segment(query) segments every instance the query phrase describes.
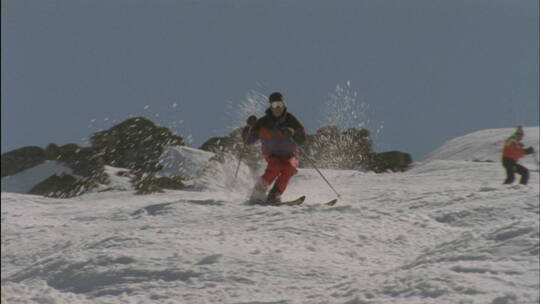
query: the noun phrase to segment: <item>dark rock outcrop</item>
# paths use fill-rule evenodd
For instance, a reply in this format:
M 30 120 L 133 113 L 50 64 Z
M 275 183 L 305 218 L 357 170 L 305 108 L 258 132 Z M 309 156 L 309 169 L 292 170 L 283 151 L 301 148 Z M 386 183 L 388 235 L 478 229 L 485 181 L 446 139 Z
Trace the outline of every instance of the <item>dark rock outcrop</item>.
M 135 177 L 132 181 L 137 194 L 146 194 L 158 192 L 163 192 L 164 189 L 177 190 L 181 190 L 186 188 L 185 182 L 184 178 L 179 176 L 167 177 L 157 177 L 151 173 L 139 172 L 135 172 Z
M 50 143 L 45 149 L 46 156 L 47 160 L 54 160 L 58 159 L 61 154 L 61 150 L 62 150 L 58 145 L 54 143 Z
M 159 170 L 158 159 L 162 153 L 165 146 L 170 145 L 183 145 L 185 144 L 182 138 L 173 134 L 169 129 L 157 126 L 148 119 L 141 117 L 137 117 L 125 121 L 105 131 L 94 133 L 91 137 L 92 146 L 103 160 L 105 164 L 112 166 L 133 169 L 143 169 L 146 171 L 155 171 Z
M 47 155 L 45 150 L 39 147 L 35 146 L 27 146 L 5 153 L 1 155 L 1 177 L 13 175 L 38 165 L 41 164 L 47 160 Z
M 405 171 L 409 167 L 412 162 L 412 158 L 409 153 L 402 152 L 398 151 L 388 151 L 386 152 L 376 153 L 372 153 L 369 157 L 368 165 L 367 168 L 377 173 L 381 173 L 390 171 L 394 172 Z
M 263 158 L 261 150 L 259 145 L 246 145 L 244 144 L 241 136 L 243 128 L 237 128 L 231 132 L 228 136 L 209 138 L 199 149 L 217 154 L 213 159 L 220 162 L 224 161 L 226 155 L 231 155 L 242 160 L 246 164 L 253 169 L 258 169 L 261 165 L 261 161 Z
M 49 197 L 62 198 L 69 198 L 81 195 L 96 187 L 100 184 L 105 184 L 109 183 L 107 175 L 101 175 L 97 174 L 92 176 L 79 178 L 67 173 L 62 172 L 50 176 L 33 187 L 29 192 L 29 194 L 41 195 Z
M 73 176 L 69 174 L 63 173 L 59 173 L 51 176 L 34 186 L 29 192 L 29 194 L 44 195 L 42 196 L 61 198 L 68 198 L 83 194 L 86 190 L 83 183 Z
M 83 193 L 102 184 L 108 184 L 109 180 L 103 167 L 107 165 L 135 170 L 139 176 L 152 176 L 162 167 L 157 163 L 166 145 L 184 145 L 184 140 L 166 128 L 157 126 L 147 118 L 137 117 L 125 121 L 105 131 L 96 133 L 91 136 L 92 147 L 81 147 L 75 144 L 68 144 L 61 146 L 51 143 L 44 149 L 32 146 L 22 148 L 2 154 L 2 177 L 16 174 L 40 164 L 48 160 L 53 160 L 64 164 L 73 170 L 72 175 L 61 173 L 53 175 L 33 187 L 29 193 L 55 197 L 72 197 Z M 158 178 L 135 180 L 142 188 L 150 190 L 154 187 L 161 189 L 179 189 L 185 187 L 180 178 Z
M 30 190 L 29 194 L 42 195 L 52 197 L 69 197 L 73 196 L 66 193 L 70 193 L 74 191 L 78 182 L 77 178 L 73 177 L 72 175 L 63 173 L 59 173 L 51 176 L 36 185 Z
M 67 144 L 60 147 L 56 146 L 54 154 L 50 152 L 48 153 L 54 156 L 56 160 L 64 163 L 68 166 L 73 169 L 73 173 L 80 176 L 89 177 L 102 174 L 103 173 L 104 163 L 103 158 L 98 154 L 96 149 L 92 147 L 81 147 L 75 144 Z M 51 144 L 47 147 L 47 151 L 51 151 L 51 146 L 55 144 Z

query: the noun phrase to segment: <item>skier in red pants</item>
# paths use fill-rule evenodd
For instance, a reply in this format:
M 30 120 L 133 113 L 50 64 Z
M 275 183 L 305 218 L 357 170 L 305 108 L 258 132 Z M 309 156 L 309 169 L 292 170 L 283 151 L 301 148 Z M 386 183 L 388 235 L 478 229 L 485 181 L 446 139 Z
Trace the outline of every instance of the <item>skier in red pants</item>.
M 294 115 L 288 112 L 282 94 L 278 92 L 274 92 L 269 97 L 270 106 L 266 111 L 266 115 L 258 119 L 254 116 L 250 116 L 247 121 L 247 125 L 244 129 L 242 134 L 245 144 L 254 144 L 257 140 L 261 140 L 263 154 L 268 164 L 264 173 L 257 182 L 250 197 L 251 202 L 256 203 L 279 204 L 281 201 L 281 196 L 287 187 L 291 177 L 297 173 L 298 160 L 296 157 L 297 145 L 304 143 L 306 139 L 304 128 Z M 274 184 L 267 196 L 267 190 L 274 182 Z
M 504 184 L 512 184 L 514 181 L 515 172 L 521 175 L 520 184 L 526 185 L 528 181 L 529 177 L 529 172 L 527 168 L 517 163 L 518 159 L 528 154 L 534 153 L 534 148 L 532 147 L 524 148 L 521 142 L 524 135 L 523 128 L 520 124 L 516 129 L 515 133 L 506 140 L 504 145 L 503 152 L 502 164 L 506 171 L 507 177 L 503 183 Z

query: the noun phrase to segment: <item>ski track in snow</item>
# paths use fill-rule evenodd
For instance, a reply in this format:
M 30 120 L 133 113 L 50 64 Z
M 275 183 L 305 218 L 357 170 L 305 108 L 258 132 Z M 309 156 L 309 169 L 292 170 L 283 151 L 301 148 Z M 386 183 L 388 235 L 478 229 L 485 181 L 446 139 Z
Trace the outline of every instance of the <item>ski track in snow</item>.
M 370 303 L 539 303 L 539 198 L 538 173 L 531 172 L 530 185 L 502 186 L 503 170 L 500 164 L 436 160 L 397 174 L 374 174 L 355 171 L 322 170 L 343 196 L 333 208 L 320 204 L 334 197 L 331 191 L 314 170 L 302 169 L 289 186 L 285 199 L 307 194 L 305 205 L 292 207 L 272 207 L 250 206 L 244 203 L 247 192 L 228 193 L 224 190 L 207 192 L 172 191 L 140 197 L 129 192 L 95 193 L 64 200 L 2 192 L 1 234 L 2 238 L 2 298 L 5 303 L 238 303 L 246 304 L 333 303 L 351 304 Z

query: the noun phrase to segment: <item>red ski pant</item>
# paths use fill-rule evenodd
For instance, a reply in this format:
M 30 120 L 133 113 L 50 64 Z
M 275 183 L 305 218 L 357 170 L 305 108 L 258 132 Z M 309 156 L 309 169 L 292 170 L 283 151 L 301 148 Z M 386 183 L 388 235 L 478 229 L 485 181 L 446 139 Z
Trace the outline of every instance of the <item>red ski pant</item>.
M 262 179 L 270 186 L 275 180 L 275 185 L 279 189 L 280 193 L 284 192 L 289 182 L 290 178 L 298 172 L 297 168 L 298 164 L 298 159 L 294 156 L 288 157 L 265 156 L 265 160 L 268 162 L 265 172 L 262 176 Z

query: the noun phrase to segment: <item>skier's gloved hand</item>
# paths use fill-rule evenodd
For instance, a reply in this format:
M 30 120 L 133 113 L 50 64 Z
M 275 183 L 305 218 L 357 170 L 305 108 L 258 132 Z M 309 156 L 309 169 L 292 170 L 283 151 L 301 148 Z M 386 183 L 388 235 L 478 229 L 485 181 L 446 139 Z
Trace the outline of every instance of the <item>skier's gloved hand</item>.
M 257 119 L 258 118 L 254 115 L 252 115 L 248 117 L 246 121 L 246 126 L 243 128 L 241 136 L 243 141 L 245 145 L 249 144 L 249 135 L 251 130 L 256 123 Z
M 534 148 L 531 146 L 526 149 L 524 149 L 524 150 L 526 154 L 530 154 L 534 153 Z
M 292 128 L 286 127 L 282 127 L 281 129 L 280 127 L 280 131 L 284 137 L 288 138 L 292 138 L 294 134 L 294 129 Z
M 248 117 L 246 121 L 246 125 L 250 127 L 253 127 L 255 124 L 257 120 L 257 117 L 254 115 L 252 115 Z

